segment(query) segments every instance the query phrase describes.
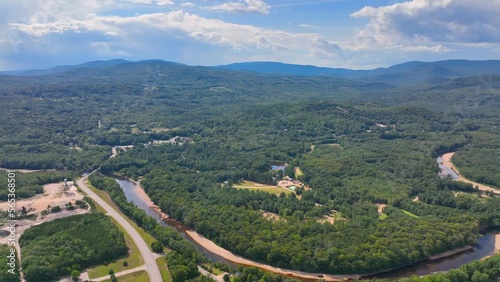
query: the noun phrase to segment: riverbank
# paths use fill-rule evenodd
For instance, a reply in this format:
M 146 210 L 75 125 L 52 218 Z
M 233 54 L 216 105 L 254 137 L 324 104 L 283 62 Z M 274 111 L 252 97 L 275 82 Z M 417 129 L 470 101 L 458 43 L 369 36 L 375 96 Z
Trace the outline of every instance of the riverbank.
M 483 184 L 475 182 L 464 177 L 460 174 L 458 168 L 453 164 L 451 160 L 454 155 L 457 152 L 449 152 L 451 153 L 444 154 L 442 157 L 443 165 L 450 168 L 451 169 L 458 175 L 457 181 L 461 181 L 467 183 L 469 183 L 476 187 L 481 191 L 488 192 L 492 192 L 495 194 L 500 195 L 500 190 L 496 189 L 493 188 Z
M 299 271 L 278 268 L 250 260 L 234 254 L 194 231 L 189 229 L 181 223 L 171 219 L 156 206 L 142 188 L 138 182 L 127 180 L 135 185 L 135 196 L 147 202 L 149 207 L 162 217 L 164 222 L 173 227 L 179 232 L 184 233 L 185 237 L 208 252 L 207 253 L 215 254 L 219 257 L 229 262 L 240 265 L 256 267 L 266 271 L 284 276 L 291 277 L 304 281 L 316 281 L 319 279 L 332 282 L 350 280 L 355 280 L 366 277 L 366 275 L 333 275 L 317 273 L 311 273 Z M 425 260 L 431 262 L 452 257 L 459 256 L 463 253 L 468 254 L 472 247 L 467 246 L 465 247 L 438 254 Z M 405 267 L 399 267 L 392 269 L 379 272 L 389 274 L 396 270 L 407 268 Z M 500 250 L 500 233 L 496 238 L 496 250 Z M 441 268 L 435 271 L 443 271 Z M 479 259 L 483 257 L 477 257 L 474 259 Z
M 471 246 L 467 246 L 463 247 L 448 251 L 432 256 L 427 259 L 430 261 L 437 260 L 452 256 L 466 251 L 472 250 L 474 248 Z
M 500 253 L 500 233 L 499 233 L 495 235 L 495 251 L 496 253 Z

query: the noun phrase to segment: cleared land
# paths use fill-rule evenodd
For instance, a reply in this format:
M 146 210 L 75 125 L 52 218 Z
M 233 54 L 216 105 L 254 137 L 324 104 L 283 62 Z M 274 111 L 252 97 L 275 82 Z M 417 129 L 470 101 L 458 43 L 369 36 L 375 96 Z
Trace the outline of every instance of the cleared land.
M 18 210 L 22 209 L 24 207 L 28 212 L 28 214 L 33 213 L 39 213 L 42 211 L 47 210 L 48 206 L 52 207 L 59 206 L 63 207 L 70 202 L 75 205 L 76 201 L 84 198 L 83 194 L 79 192 L 72 182 L 68 182 L 70 186 L 70 189 L 64 189 L 64 183 L 60 183 L 48 184 L 43 186 L 44 193 L 30 198 L 20 200 L 16 202 L 16 206 Z M 8 203 L 3 201 L 0 205 L 0 210 L 8 210 Z
M 295 177 L 299 177 L 303 175 L 304 174 L 300 167 L 295 167 Z
M 279 215 L 274 213 L 268 212 L 261 210 L 262 216 L 267 220 L 274 221 L 285 220 Z
M 409 216 L 416 218 L 418 218 L 420 217 L 412 213 L 405 210 L 401 210 L 404 211 L 402 212 Z
M 269 193 L 278 195 L 278 196 L 283 192 L 286 194 L 290 194 L 294 192 L 290 190 L 282 187 L 264 184 L 260 184 L 255 182 L 245 180 L 233 185 L 234 188 L 241 189 L 248 189 L 262 191 Z

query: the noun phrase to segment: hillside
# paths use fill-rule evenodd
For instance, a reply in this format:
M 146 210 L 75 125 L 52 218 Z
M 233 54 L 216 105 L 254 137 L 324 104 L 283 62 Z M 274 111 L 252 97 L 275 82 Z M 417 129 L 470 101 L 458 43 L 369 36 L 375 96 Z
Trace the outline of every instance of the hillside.
M 449 61 L 428 62 L 409 62 L 385 68 L 379 68 L 371 70 L 356 70 L 299 65 L 287 64 L 271 62 L 259 62 L 237 63 L 217 67 L 221 68 L 235 70 L 245 70 L 259 73 L 287 75 L 316 76 L 332 76 L 369 82 L 389 83 L 396 85 L 407 85 L 436 84 L 445 82 L 451 79 L 473 76 L 484 74 L 500 74 L 500 61 L 496 60 L 484 61 L 448 60 Z
M 236 255 L 277 267 L 308 272 L 338 274 L 364 274 L 414 263 L 436 254 L 475 243 L 482 228 L 499 228 L 498 208 L 500 198 L 477 192 L 471 187 L 437 177 L 439 170 L 435 157 L 451 150 L 477 167 L 466 172 L 489 170 L 489 166 L 500 166 L 498 152 L 500 91 L 497 75 L 449 78 L 456 75 L 469 73 L 452 64 L 432 66 L 410 63 L 372 72 L 378 79 L 351 79 L 335 76 L 273 75 L 208 67 L 195 67 L 155 60 L 138 62 L 92 63 L 55 73 L 32 76 L 0 75 L 0 109 L 3 114 L 0 118 L 0 167 L 68 170 L 80 173 L 98 168 L 104 173 L 125 175 L 135 179 L 143 179 L 142 184 L 149 196 L 166 214 Z M 279 194 L 236 188 L 241 179 L 266 187 L 278 185 L 284 174 L 299 179 L 305 186 Z M 406 86 L 393 84 L 388 76 L 401 83 L 411 71 L 432 84 Z M 112 146 L 134 145 L 111 158 Z M 270 170 L 275 163 L 288 164 L 283 173 Z M 189 255 L 179 260 L 188 265 L 199 258 Z M 186 142 L 174 143 L 165 141 L 177 136 L 185 137 Z M 499 183 L 496 174 L 488 178 L 489 183 Z M 275 215 L 276 221 L 264 217 L 262 213 Z M 475 156 L 489 156 L 486 163 Z

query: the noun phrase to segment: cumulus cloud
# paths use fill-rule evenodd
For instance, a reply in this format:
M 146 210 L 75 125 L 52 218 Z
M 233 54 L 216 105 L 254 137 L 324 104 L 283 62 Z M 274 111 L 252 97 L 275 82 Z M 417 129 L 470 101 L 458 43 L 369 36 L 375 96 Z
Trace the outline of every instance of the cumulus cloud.
M 139 4 L 153 4 L 161 6 L 163 6 L 171 5 L 176 4 L 173 1 L 169 0 L 121 0 L 121 1 L 130 3 Z
M 11 29 L 27 38 L 23 43 L 25 48 L 30 48 L 33 42 L 47 42 L 64 48 L 64 44 L 71 44 L 66 41 L 78 37 L 79 51 L 92 52 L 98 56 L 134 58 L 137 52 L 153 57 L 157 54 L 162 54 L 145 51 L 154 49 L 154 52 L 163 52 L 160 47 L 167 48 L 175 48 L 174 44 L 182 44 L 186 50 L 195 44 L 199 50 L 210 50 L 220 55 L 217 59 L 211 58 L 202 60 L 220 63 L 230 59 L 239 60 L 253 58 L 268 58 L 265 60 L 275 60 L 299 63 L 313 63 L 314 59 L 320 58 L 321 65 L 331 64 L 342 56 L 337 55 L 343 51 L 337 43 L 326 39 L 317 33 L 293 32 L 257 27 L 252 25 L 234 24 L 219 19 L 207 18 L 180 10 L 170 12 L 146 14 L 131 16 L 103 16 L 95 14 L 90 14 L 81 19 L 62 19 L 45 23 L 15 23 L 10 25 Z M 184 50 L 177 54 L 183 57 Z M 174 39 L 178 43 L 172 43 Z
M 433 42 L 471 42 L 475 43 L 484 42 L 500 42 L 500 0 L 481 1 L 467 0 L 413 0 L 380 7 L 372 7 L 368 6 L 350 15 L 355 18 L 366 18 L 370 20 L 366 27 L 358 31 L 356 35 L 360 41 L 383 45 L 396 45 L 402 43 L 412 43 L 417 46 L 423 46 Z M 433 50 L 443 49 L 436 45 Z
M 192 7 L 196 6 L 194 3 L 190 2 L 184 2 L 179 5 L 182 7 Z
M 129 17 L 91 15 L 82 20 L 60 20 L 48 23 L 35 23 L 27 24 L 23 23 L 11 24 L 12 27 L 30 36 L 41 37 L 56 33 L 61 34 L 67 32 L 79 33 L 98 32 L 107 35 L 123 35 L 131 38 L 138 33 L 146 32 L 151 29 L 167 31 L 175 31 L 197 40 L 211 44 L 227 46 L 236 49 L 250 49 L 254 48 L 265 49 L 284 49 L 292 47 L 303 49 L 303 43 L 308 41 L 314 44 L 324 44 L 317 41 L 318 35 L 307 33 L 293 33 L 256 27 L 251 25 L 244 25 L 225 22 L 219 19 L 212 19 L 185 12 L 180 10 L 164 13 L 147 14 Z
M 241 0 L 237 2 L 228 2 L 223 4 L 211 6 L 204 7 L 205 9 L 214 10 L 233 12 L 253 13 L 269 14 L 271 6 L 265 2 L 261 0 Z

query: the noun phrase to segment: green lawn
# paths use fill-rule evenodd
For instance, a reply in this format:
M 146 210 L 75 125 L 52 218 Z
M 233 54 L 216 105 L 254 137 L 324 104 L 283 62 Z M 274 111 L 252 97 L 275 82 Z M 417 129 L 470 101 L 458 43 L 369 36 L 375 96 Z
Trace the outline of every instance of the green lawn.
M 387 218 L 389 216 L 387 214 L 383 213 L 382 213 L 379 215 L 379 219 L 383 220 Z
M 264 184 L 260 184 L 255 182 L 245 180 L 239 183 L 233 185 L 234 188 L 241 189 L 249 189 L 262 191 L 273 194 L 280 195 L 283 191 L 285 194 L 289 194 L 294 193 L 290 190 L 282 187 Z
M 405 214 L 415 218 L 419 218 L 420 217 L 412 213 L 405 210 L 402 210 Z
M 160 257 L 156 259 L 156 262 L 158 266 L 159 267 L 163 282 L 171 282 L 171 276 L 168 269 L 165 257 Z
M 203 268 L 216 276 L 217 276 L 224 273 L 223 271 L 215 267 L 213 264 L 209 263 L 204 263 L 202 266 Z
M 130 274 L 118 277 L 117 278 L 118 281 L 121 282 L 149 282 L 150 280 L 148 275 L 146 271 L 139 271 Z M 110 282 L 111 280 L 109 279 L 107 280 L 104 281 L 106 282 Z

